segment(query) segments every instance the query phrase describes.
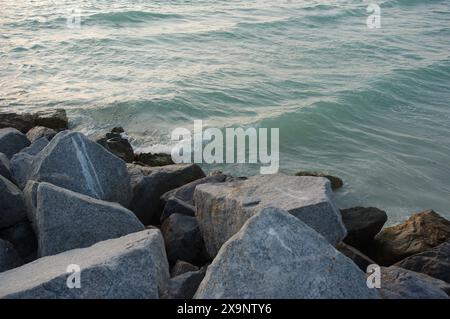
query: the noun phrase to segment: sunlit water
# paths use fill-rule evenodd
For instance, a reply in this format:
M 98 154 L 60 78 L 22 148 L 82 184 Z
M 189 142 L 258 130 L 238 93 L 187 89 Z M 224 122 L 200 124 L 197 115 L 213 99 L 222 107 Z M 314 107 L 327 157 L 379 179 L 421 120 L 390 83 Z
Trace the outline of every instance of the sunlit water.
M 0 14 L 0 110 L 25 110 L 63 107 L 67 109 L 73 127 L 89 134 L 122 125 L 133 139 L 133 145 L 141 150 L 166 151 L 170 149 L 170 132 L 176 127 L 192 128 L 194 119 L 202 119 L 206 125 L 218 127 L 237 126 L 280 127 L 281 169 L 289 174 L 301 170 L 322 170 L 342 177 L 347 185 L 336 194 L 339 206 L 370 205 L 388 210 L 391 223 L 404 219 L 414 212 L 431 208 L 450 218 L 450 2 L 423 0 L 377 1 L 381 8 L 381 29 L 367 29 L 367 1 L 305 1 L 183 0 L 60 1 L 2 0 Z M 220 169 L 240 175 L 257 173 L 259 167 L 228 165 Z M 67 23 L 68 9 L 80 9 L 81 28 L 68 28 Z

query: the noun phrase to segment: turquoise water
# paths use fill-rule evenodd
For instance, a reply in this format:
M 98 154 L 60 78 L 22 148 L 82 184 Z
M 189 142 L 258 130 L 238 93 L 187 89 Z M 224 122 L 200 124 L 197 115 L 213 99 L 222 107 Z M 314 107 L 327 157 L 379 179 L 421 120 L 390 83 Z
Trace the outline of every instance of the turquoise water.
M 3 0 L 0 16 L 0 110 L 24 110 L 66 107 L 73 127 L 89 134 L 121 124 L 133 139 L 134 146 L 142 150 L 165 151 L 170 149 L 170 132 L 176 127 L 192 128 L 194 119 L 202 119 L 207 125 L 216 127 L 237 126 L 280 127 L 281 164 L 282 171 L 323 170 L 342 177 L 347 185 L 335 195 L 340 206 L 371 205 L 388 210 L 391 223 L 404 219 L 415 211 L 432 208 L 450 218 L 450 2 L 423 0 L 377 1 L 381 9 L 381 29 L 367 29 L 367 1 L 252 1 L 236 0 L 222 1 L 200 0 L 59 1 Z M 70 8 L 80 9 L 80 28 L 67 28 L 67 16 Z M 256 174 L 258 167 L 232 165 L 221 169 L 239 174 Z

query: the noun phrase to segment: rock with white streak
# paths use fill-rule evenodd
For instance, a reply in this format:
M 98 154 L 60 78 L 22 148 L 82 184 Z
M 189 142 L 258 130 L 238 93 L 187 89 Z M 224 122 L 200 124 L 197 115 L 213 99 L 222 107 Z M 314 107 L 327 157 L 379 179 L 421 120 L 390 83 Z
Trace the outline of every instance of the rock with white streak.
M 287 211 L 307 224 L 325 237 L 331 244 L 335 245 L 345 237 L 346 231 L 341 219 L 341 215 L 332 198 L 332 192 L 329 181 L 325 178 L 319 177 L 303 177 L 291 176 L 280 173 L 272 175 L 259 175 L 251 177 L 246 180 L 241 180 L 230 182 L 198 185 L 195 190 L 194 199 L 196 207 L 196 214 L 203 236 L 207 250 L 211 257 L 215 256 L 221 245 L 239 230 L 246 220 L 265 207 L 277 207 Z
M 144 227 L 133 213 L 127 209 L 116 203 L 106 202 L 84 195 L 77 193 L 44 182 L 39 184 L 37 191 L 36 225 L 38 236 L 39 256 L 45 256 L 57 254 L 61 252 L 77 248 L 82 248 L 87 247 L 104 240 L 120 237 L 135 232 L 144 230 Z
M 99 199 L 113 202 L 117 202 L 126 207 L 128 206 L 132 196 L 132 191 L 129 176 L 124 162 L 120 159 L 103 148 L 80 133 L 67 131 L 63 131 L 55 136 L 46 148 L 37 155 L 33 162 L 29 179 L 41 182 L 46 182 L 83 194 Z
M 376 290 L 367 287 L 365 274 L 349 259 L 337 251 L 326 239 L 304 223 L 299 219 L 286 212 L 276 208 L 266 208 L 249 219 L 237 234 L 230 238 L 222 247 L 216 257 L 208 268 L 207 272 L 196 293 L 194 298 L 201 299 L 231 298 L 236 299 L 256 299 L 303 298 L 307 299 L 328 298 L 379 298 Z
M 33 262 L 0 274 L 0 298 L 15 299 L 34 299 L 39 298 L 62 299 L 93 299 L 97 298 L 112 299 L 135 299 L 159 298 L 162 292 L 167 290 L 167 285 L 169 278 L 168 264 L 166 258 L 162 236 L 158 230 L 152 229 L 101 242 L 87 248 L 71 250 L 57 255 L 41 258 Z M 69 265 L 78 265 L 80 270 L 81 288 L 68 288 L 67 283 L 69 276 L 75 273 L 67 271 Z

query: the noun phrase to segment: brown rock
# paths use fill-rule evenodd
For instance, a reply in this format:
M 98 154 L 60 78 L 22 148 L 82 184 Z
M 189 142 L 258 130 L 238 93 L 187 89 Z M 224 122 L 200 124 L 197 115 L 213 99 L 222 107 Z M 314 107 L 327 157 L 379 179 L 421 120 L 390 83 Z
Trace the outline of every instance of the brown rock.
M 320 177 L 324 177 L 328 179 L 331 183 L 331 186 L 333 190 L 340 188 L 343 186 L 343 181 L 341 178 L 323 173 L 321 172 L 315 172 L 301 171 L 294 174 L 297 176 L 307 176 Z
M 420 253 L 433 248 L 450 239 L 450 222 L 432 210 L 417 213 L 401 224 L 383 229 L 375 238 L 375 244 L 374 248 L 373 259 L 382 265 L 391 265 L 399 261 L 412 255 Z
M 172 160 L 171 155 L 163 153 L 138 153 L 140 154 L 135 154 L 134 161 L 138 163 L 139 164 L 153 167 L 171 165 L 175 163 Z
M 25 134 L 31 129 L 36 126 L 42 126 L 53 129 L 57 131 L 60 131 L 68 128 L 68 119 L 66 113 L 64 109 L 51 109 L 46 111 L 41 111 L 34 113 L 25 113 L 21 114 L 15 113 L 0 113 L 0 128 L 12 127 L 17 129 Z

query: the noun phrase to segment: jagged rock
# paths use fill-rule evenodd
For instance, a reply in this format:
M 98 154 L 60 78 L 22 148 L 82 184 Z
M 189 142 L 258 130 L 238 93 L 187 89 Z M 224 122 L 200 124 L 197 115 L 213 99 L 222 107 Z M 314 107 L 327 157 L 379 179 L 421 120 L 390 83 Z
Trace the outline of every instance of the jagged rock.
M 424 273 L 430 276 L 444 281 L 450 284 L 450 240 L 431 249 L 418 254 L 413 255 L 395 264 L 396 266 L 420 273 Z
M 4 128 L 0 130 L 0 152 L 5 154 L 8 159 L 11 159 L 12 156 L 17 153 L 24 148 L 30 145 L 29 141 L 24 134 L 17 130 L 13 128 Z
M 134 155 L 134 160 L 137 164 L 144 165 L 152 167 L 164 166 L 169 165 L 173 165 L 174 163 L 171 157 L 171 155 L 163 153 L 139 153 Z
M 204 254 L 204 244 L 196 218 L 194 217 L 178 214 L 173 214 L 162 224 L 161 229 L 165 242 L 168 259 L 171 264 L 175 263 L 178 260 L 182 260 L 195 263 L 202 263 Z
M 133 162 L 134 158 L 134 152 L 132 147 L 127 138 L 122 138 L 120 134 L 116 133 L 108 133 L 106 137 L 101 138 L 96 141 L 97 142 L 113 154 L 117 156 L 126 162 L 129 163 Z
M 40 182 L 36 182 L 31 180 L 29 181 L 28 181 L 23 191 L 23 195 L 25 203 L 27 217 L 31 224 L 32 227 L 36 234 L 37 233 L 36 220 L 37 196 L 37 190 Z
M 380 232 L 387 219 L 387 213 L 374 207 L 355 207 L 341 210 L 342 220 L 347 230 L 347 235 L 344 240 L 344 242 L 364 252 L 368 250 L 368 247 L 372 245 L 374 237 Z
M 37 239 L 30 222 L 26 221 L 22 221 L 12 226 L 0 230 L 0 238 L 4 239 L 12 244 L 19 255 L 25 262 L 29 262 L 37 258 Z
M 330 181 L 332 189 L 334 190 L 342 187 L 343 186 L 343 182 L 341 178 L 323 173 L 319 172 L 313 172 L 301 171 L 294 174 L 297 176 L 303 176 L 322 177 L 326 178 Z
M 412 255 L 420 253 L 435 247 L 444 242 L 450 240 L 450 222 L 433 211 L 429 210 L 415 214 L 401 224 L 383 229 L 375 238 L 374 252 L 372 258 L 381 265 L 390 265 Z
M 201 270 L 186 272 L 170 279 L 168 286 L 168 299 L 192 299 L 200 284 L 204 277 L 206 272 L 206 268 L 204 266 Z
M 126 207 L 128 206 L 132 195 L 130 180 L 125 163 L 120 159 L 112 154 L 96 143 L 90 140 L 82 134 L 75 132 L 65 131 L 57 134 L 47 146 L 34 158 L 29 179 L 41 182 L 46 182 L 83 194 L 106 201 L 117 202 Z
M 21 221 L 26 219 L 26 208 L 22 192 L 10 181 L 4 177 L 0 175 L 0 229 L 4 228 L 9 227 Z
M 135 232 L 144 230 L 144 227 L 132 212 L 116 203 L 112 203 L 103 201 L 77 193 L 46 183 L 40 183 L 37 190 L 36 226 L 38 231 L 39 255 L 42 256 L 54 255 L 71 249 L 87 247 L 104 240 L 120 237 Z
M 160 218 L 160 222 L 163 223 L 167 218 L 173 214 L 179 214 L 189 216 L 195 216 L 195 206 L 189 204 L 175 197 L 171 197 L 164 206 L 164 208 Z
M 367 271 L 367 267 L 372 264 L 376 264 L 374 261 L 355 248 L 342 242 L 342 243 L 337 244 L 336 249 L 344 255 L 351 259 L 361 270 L 365 272 Z
M 0 153 L 0 175 L 6 178 L 7 179 L 11 180 L 10 167 L 10 162 L 6 155 L 2 153 Z
M 33 299 L 37 298 L 78 299 L 94 299 L 99 298 L 110 299 L 159 298 L 162 291 L 166 291 L 169 278 L 168 266 L 166 258 L 162 236 L 158 230 L 146 230 L 122 237 L 101 242 L 87 248 L 70 250 L 57 255 L 41 258 L 32 263 L 23 266 L 0 274 L 0 298 L 6 298 Z M 67 284 L 69 277 L 74 272 L 67 272 L 68 265 L 78 265 L 81 271 L 80 276 L 81 288 L 68 288 Z
M 13 113 L 0 113 L 0 128 L 4 128 L 11 127 L 15 128 L 23 133 L 27 133 L 31 129 L 36 126 L 42 126 L 47 127 L 53 129 L 57 131 L 63 130 L 68 128 L 68 121 L 66 113 L 64 109 L 48 109 L 50 110 L 35 112 L 37 113 L 25 113 L 21 114 Z
M 58 133 L 53 129 L 42 126 L 35 126 L 26 133 L 26 136 L 31 143 L 33 143 L 43 137 L 49 141 Z
M 49 143 L 49 142 L 44 136 L 36 141 L 28 147 L 15 154 L 11 159 L 10 164 L 10 169 L 13 180 L 20 189 L 24 188 L 29 178 L 31 173 L 32 165 L 33 161 L 37 154 L 43 150 Z
M 285 298 L 378 298 L 377 290 L 367 288 L 365 274 L 349 259 L 337 251 L 326 239 L 300 220 L 285 211 L 275 208 L 266 208 L 250 218 L 238 232 L 224 244 L 210 266 L 195 295 L 198 299 L 232 298 L 236 299 Z
M 0 239 L 0 273 L 5 271 L 11 269 L 21 266 L 23 263 L 22 259 L 20 257 L 17 253 L 12 244 L 4 240 Z
M 128 168 L 130 173 L 133 190 L 133 198 L 130 207 L 131 209 L 145 225 L 152 224 L 159 224 L 160 217 L 163 209 L 163 203 L 160 198 L 165 193 L 188 183 L 194 180 L 204 177 L 205 175 L 201 168 L 195 164 L 181 164 L 158 167 L 148 167 L 132 164 L 128 164 Z
M 211 257 L 215 256 L 221 245 L 240 229 L 247 219 L 265 207 L 273 206 L 287 211 L 304 222 L 324 236 L 328 241 L 334 245 L 341 241 L 347 235 L 339 212 L 334 203 L 329 181 L 325 178 L 289 176 L 280 173 L 271 175 L 259 175 L 251 177 L 246 180 L 239 180 L 231 182 L 198 185 L 195 190 L 196 214 L 207 250 Z
M 124 127 L 120 127 L 121 126 L 117 127 L 114 127 L 111 131 L 111 133 L 118 133 L 120 134 L 125 132 L 123 128 Z
M 385 299 L 449 299 L 448 295 L 442 288 L 446 289 L 450 292 L 449 285 L 442 281 L 423 274 L 416 273 L 408 270 L 393 266 L 389 267 L 381 267 L 381 282 L 380 295 Z
M 181 260 L 177 260 L 174 266 L 172 267 L 171 272 L 171 277 L 175 277 L 178 276 L 187 272 L 196 271 L 200 268 L 187 262 Z

